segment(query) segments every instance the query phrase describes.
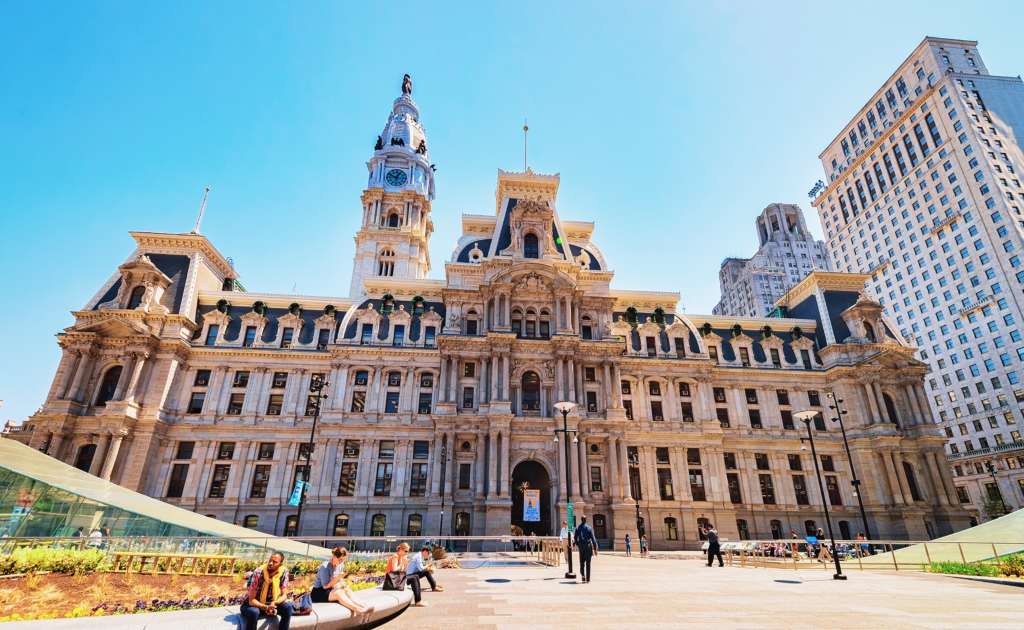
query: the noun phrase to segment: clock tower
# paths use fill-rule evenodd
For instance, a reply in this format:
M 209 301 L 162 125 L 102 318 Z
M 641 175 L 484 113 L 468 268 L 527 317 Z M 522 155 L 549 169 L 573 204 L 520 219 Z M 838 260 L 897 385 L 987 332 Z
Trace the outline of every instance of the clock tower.
M 434 197 L 434 171 L 430 161 L 425 133 L 420 123 L 418 107 L 411 97 L 412 83 L 409 75 L 405 75 L 402 85 L 402 95 L 395 100 L 382 134 L 377 138 L 372 158 L 367 162 L 368 185 L 362 196 L 362 225 L 355 238 L 356 246 L 350 296 L 356 298 L 365 294 L 364 278 L 373 277 L 404 279 L 425 279 L 430 269 L 428 242 L 433 229 L 430 217 L 431 202 Z

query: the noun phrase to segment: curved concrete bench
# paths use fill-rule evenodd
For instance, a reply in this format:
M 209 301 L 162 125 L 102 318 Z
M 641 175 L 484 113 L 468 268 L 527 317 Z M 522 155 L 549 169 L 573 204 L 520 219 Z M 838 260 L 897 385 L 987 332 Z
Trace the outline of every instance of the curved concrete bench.
M 113 630 L 179 630 L 184 627 L 190 630 L 241 630 L 242 619 L 237 606 L 222 608 L 104 616 L 70 619 L 58 619 L 42 621 L 8 622 L 2 625 L 2 630 Z M 376 607 L 369 620 L 356 618 L 350 610 L 336 603 L 315 604 L 310 615 L 292 617 L 290 627 L 295 630 L 343 630 L 359 628 L 401 612 L 413 602 L 413 595 L 410 588 L 403 591 L 384 591 L 378 588 L 357 591 L 357 596 L 368 605 Z M 259 619 L 258 630 L 278 630 L 278 617 Z

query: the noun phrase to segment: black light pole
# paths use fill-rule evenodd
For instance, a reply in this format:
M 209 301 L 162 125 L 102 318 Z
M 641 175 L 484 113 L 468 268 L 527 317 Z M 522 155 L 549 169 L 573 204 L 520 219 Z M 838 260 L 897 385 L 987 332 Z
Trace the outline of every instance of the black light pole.
M 441 496 L 441 510 L 439 526 L 439 542 L 443 535 L 443 521 L 445 506 L 444 502 L 445 498 L 445 478 L 447 465 L 451 460 L 447 447 L 442 447 L 440 455 L 441 468 L 440 488 L 439 488 Z
M 995 486 L 999 495 L 1003 510 L 1003 515 L 1009 514 L 1009 510 L 1008 510 L 1000 488 L 999 489 L 998 482 L 996 476 L 997 469 L 994 467 L 992 463 L 987 461 L 986 464 L 986 468 L 993 480 Z
M 868 541 L 872 539 L 861 494 L 859 490 L 861 483 L 857 477 L 843 421 L 843 416 L 847 414 L 847 411 L 842 409 L 839 405 L 844 402 L 842 398 L 837 397 L 834 390 L 826 395 L 835 402 L 833 405 L 829 405 L 829 408 L 837 413 L 836 417 L 830 418 L 834 422 L 838 422 L 840 426 L 852 477 L 851 484 L 854 488 L 853 494 L 857 498 L 861 515 L 864 525 L 864 532 Z
M 325 382 L 323 374 L 315 373 L 311 376 L 309 391 L 313 394 L 308 404 L 313 406 L 314 414 L 307 454 L 306 477 L 303 481 L 308 484 L 312 476 L 311 471 L 315 432 L 322 401 L 329 397 L 327 394 L 322 393 L 323 389 L 329 386 L 329 382 Z M 300 524 L 302 509 L 306 493 L 304 488 L 299 497 L 299 502 L 297 508 L 296 518 L 295 535 L 299 535 L 300 531 Z
M 638 545 L 641 537 L 644 535 L 642 524 L 642 518 L 639 503 L 639 497 L 633 497 L 635 502 L 636 512 L 636 518 Z M 631 469 L 639 468 L 639 460 L 638 453 L 630 453 L 628 456 L 628 464 Z M 648 546 L 649 548 L 650 541 L 648 541 Z
M 567 426 L 567 414 L 578 406 L 573 402 L 559 402 L 554 405 L 555 409 L 561 412 L 563 416 L 563 429 L 554 429 L 555 434 L 554 443 L 558 443 L 558 433 L 562 433 L 565 444 L 566 493 L 567 512 L 572 506 L 571 497 L 571 458 L 570 443 L 568 439 L 569 434 L 574 434 L 573 443 L 578 443 L 577 430 L 569 430 Z M 571 535 L 568 543 L 568 570 L 565 574 L 565 579 L 577 579 L 573 570 Z M 575 530 L 575 515 L 571 520 L 567 517 L 567 524 Z
M 793 415 L 803 422 L 806 426 L 808 434 L 808 438 L 801 438 L 801 441 L 807 440 L 811 443 L 812 457 L 814 460 L 816 474 L 820 492 L 822 497 L 824 512 L 831 542 L 832 552 L 837 571 L 833 578 L 837 580 L 846 580 L 848 577 L 842 574 L 838 551 L 836 547 L 833 530 L 828 510 L 828 502 L 823 483 L 821 477 L 820 470 L 812 435 L 810 425 L 813 418 L 819 414 L 815 411 L 802 411 Z M 802 449 L 806 448 L 802 445 Z

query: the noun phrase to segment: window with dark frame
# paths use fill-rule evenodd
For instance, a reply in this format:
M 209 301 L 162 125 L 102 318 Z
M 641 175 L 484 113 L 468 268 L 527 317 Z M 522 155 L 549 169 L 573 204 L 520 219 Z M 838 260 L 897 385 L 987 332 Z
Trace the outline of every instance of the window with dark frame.
M 382 440 L 379 442 L 378 453 L 378 459 L 394 459 L 395 441 L 391 440 Z
M 783 389 L 778 389 L 780 390 L 776 390 L 777 396 L 778 404 L 784 406 L 789 406 L 790 402 L 789 398 L 788 391 Z
M 689 477 L 691 490 L 692 501 L 706 501 L 706 497 L 703 479 L 702 471 L 701 469 L 689 468 Z
M 667 468 L 658 468 L 657 471 L 659 490 L 661 500 L 674 500 L 672 483 L 671 470 Z
M 802 471 L 802 460 L 799 454 L 789 454 L 787 455 L 789 466 L 789 470 L 794 471 Z
M 727 473 L 727 483 L 730 495 L 730 502 L 735 505 L 742 504 L 742 497 L 738 477 L 738 473 Z
M 735 454 L 736 453 L 728 452 L 723 453 L 723 458 L 725 469 L 729 470 L 733 470 L 737 469 L 737 466 Z
M 462 408 L 467 409 L 472 409 L 474 406 L 474 387 L 465 387 L 463 390 L 463 395 Z
M 802 475 L 794 475 L 792 478 L 797 505 L 809 505 L 809 499 L 804 476 Z
M 400 393 L 396 392 L 388 392 L 386 396 L 385 407 L 385 414 L 396 414 L 398 413 L 400 398 Z
M 269 484 L 271 465 L 256 465 L 254 468 L 253 480 L 250 492 L 250 498 L 265 498 Z
M 596 392 L 592 391 L 586 391 L 587 411 L 589 413 L 597 413 L 597 401 Z M 627 413 L 627 417 L 631 417 L 631 407 Z M 629 401 L 625 401 L 623 405 L 629 405 Z
M 413 454 L 413 459 L 425 459 L 429 457 L 429 441 L 423 440 L 414 441 Z
M 793 416 L 791 410 L 780 410 L 780 413 L 782 420 L 783 429 L 793 430 L 795 427 L 793 423 Z
M 172 469 L 171 476 L 167 491 L 166 497 L 171 498 L 178 498 L 182 497 L 183 491 L 188 474 L 189 464 L 175 464 Z
M 219 325 L 209 325 L 207 332 L 207 336 L 205 341 L 205 345 L 210 346 L 215 345 L 215 343 L 219 334 Z
M 652 419 L 655 421 L 660 421 L 664 420 L 661 401 L 651 401 L 651 407 Z
M 338 496 L 354 496 L 357 478 L 358 463 L 354 462 L 346 462 L 342 464 L 341 475 L 339 481 Z
M 364 391 L 354 391 L 352 401 L 350 412 L 365 412 L 366 392 Z
M 229 460 L 233 459 L 236 445 L 234 442 L 223 442 L 219 444 L 217 460 Z
M 289 327 L 290 328 L 285 328 L 282 332 L 281 348 L 290 348 L 292 344 L 294 332 L 294 329 Z
M 591 490 L 594 492 L 598 492 L 602 491 L 601 467 L 597 466 L 591 466 Z
M 192 459 L 194 452 L 195 441 L 183 441 L 178 443 L 178 446 L 175 459 L 184 460 Z
M 430 393 L 420 393 L 419 398 L 418 413 L 423 414 L 431 414 L 432 394 Z
M 194 385 L 198 387 L 203 387 L 208 386 L 211 376 L 211 370 L 197 370 L 194 382 Z
M 410 484 L 410 497 L 419 497 L 426 496 L 427 490 L 427 475 L 428 465 L 424 463 L 416 463 L 412 465 Z
M 231 467 L 230 465 L 215 465 L 211 480 L 211 484 L 208 497 L 212 498 L 224 498 Z
M 387 463 L 380 463 L 377 468 L 376 483 L 375 482 L 374 496 L 390 496 L 391 492 L 391 488 L 393 464 Z
M 251 347 L 255 344 L 257 328 L 255 327 L 247 327 L 245 331 L 244 336 L 243 347 Z
M 280 415 L 282 411 L 284 399 L 284 394 L 278 394 L 276 395 L 270 395 L 269 398 L 268 407 L 266 413 L 268 415 Z
M 830 455 L 820 454 L 821 467 L 822 471 L 829 472 L 834 472 L 835 470 L 833 457 Z
M 716 415 L 721 427 L 726 428 L 730 427 L 730 420 L 729 416 L 728 409 L 724 407 L 717 407 L 716 410 Z
M 763 453 L 755 453 L 754 457 L 756 469 L 761 470 L 770 470 L 770 462 L 767 454 Z
M 766 505 L 775 505 L 776 501 L 775 500 L 774 488 L 771 475 L 767 474 L 758 474 L 763 503 Z
M 467 490 L 471 488 L 471 464 L 467 463 L 460 463 L 459 470 L 459 477 L 458 488 L 461 490 Z
M 240 415 L 243 409 L 245 394 L 243 393 L 234 393 L 230 395 L 229 405 L 227 411 L 228 415 Z
M 275 451 L 275 443 L 260 443 L 259 447 L 258 456 L 259 460 L 268 460 L 273 458 Z
M 250 371 L 236 371 L 232 386 L 238 388 L 247 388 L 250 376 Z
M 682 381 L 679 385 L 679 395 L 682 397 L 690 397 L 691 395 L 690 384 Z

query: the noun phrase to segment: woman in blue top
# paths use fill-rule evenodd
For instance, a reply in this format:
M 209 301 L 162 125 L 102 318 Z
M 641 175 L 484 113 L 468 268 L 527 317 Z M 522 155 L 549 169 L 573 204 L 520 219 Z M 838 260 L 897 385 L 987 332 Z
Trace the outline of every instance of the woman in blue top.
M 345 580 L 346 573 L 344 569 L 344 564 L 347 557 L 347 550 L 340 546 L 335 546 L 332 550 L 332 557 L 319 567 L 311 594 L 311 598 L 314 603 L 337 602 L 351 610 L 357 615 L 367 615 L 375 609 L 371 606 L 367 606 L 356 597 Z

